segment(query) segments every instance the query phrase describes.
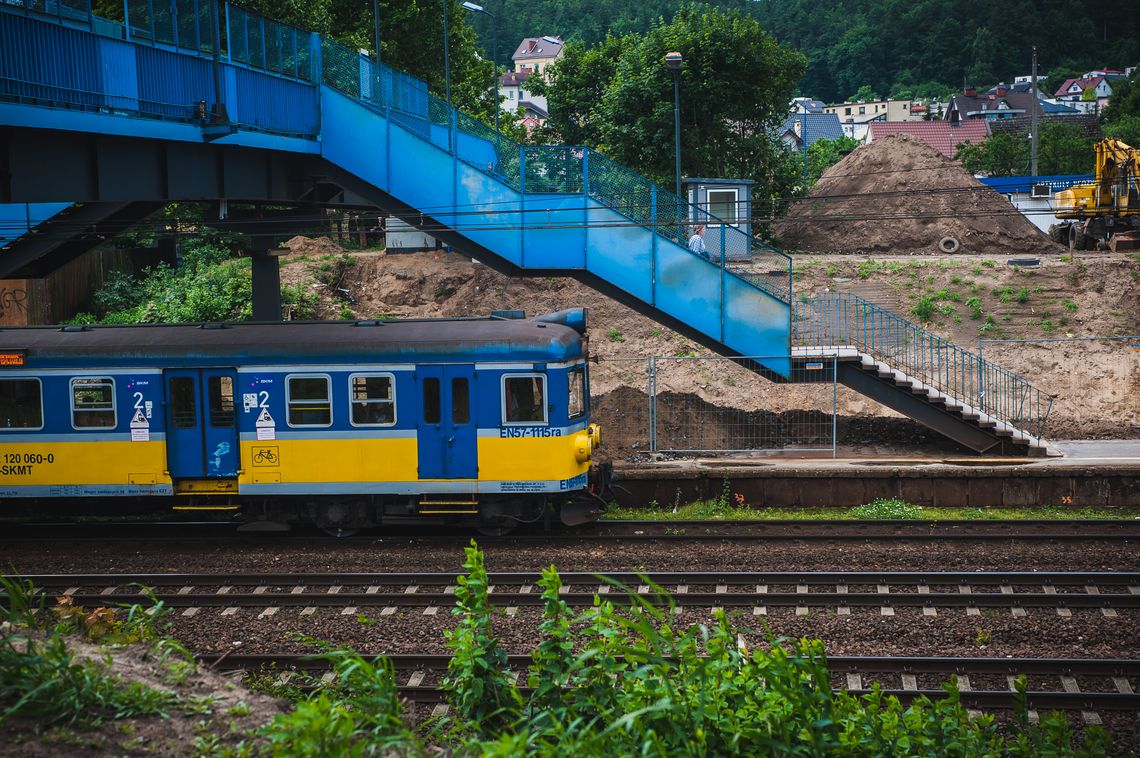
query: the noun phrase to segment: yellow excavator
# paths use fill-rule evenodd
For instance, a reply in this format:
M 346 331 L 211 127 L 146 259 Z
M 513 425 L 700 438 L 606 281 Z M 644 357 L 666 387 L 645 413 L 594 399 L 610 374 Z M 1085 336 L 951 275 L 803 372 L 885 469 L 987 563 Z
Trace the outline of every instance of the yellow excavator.
M 1140 150 L 1116 139 L 1108 138 L 1096 143 L 1095 179 L 1094 183 L 1075 185 L 1053 195 L 1054 215 L 1063 221 L 1050 226 L 1049 235 L 1055 242 L 1068 245 L 1071 250 L 1105 250 L 1120 251 L 1140 248 Z

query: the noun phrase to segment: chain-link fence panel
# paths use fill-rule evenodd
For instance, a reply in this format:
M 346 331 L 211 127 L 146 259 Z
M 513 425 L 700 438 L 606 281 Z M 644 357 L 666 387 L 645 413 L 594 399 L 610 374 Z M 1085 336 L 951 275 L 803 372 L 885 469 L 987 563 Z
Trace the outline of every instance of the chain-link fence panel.
M 650 452 L 650 406 L 648 368 L 650 359 L 643 357 L 630 358 L 604 358 L 590 363 L 590 385 L 592 420 L 602 427 L 603 454 L 614 459 L 629 459 Z
M 1046 338 L 1035 340 L 981 340 L 978 346 L 987 361 L 1004 369 L 1033 379 L 1034 385 L 1052 401 L 1047 430 L 1049 439 L 1140 439 L 1140 335 L 1091 338 Z
M 834 454 L 836 447 L 836 362 L 832 359 L 810 362 L 794 368 L 791 380 L 798 392 L 816 396 L 802 409 L 773 411 L 763 408 L 741 409 L 720 396 L 733 394 L 725 391 L 742 383 L 765 381 L 750 368 L 757 363 L 785 356 L 743 358 L 670 356 L 650 358 L 648 369 L 650 405 L 651 449 L 659 452 L 686 453 L 770 452 L 781 451 L 826 451 Z

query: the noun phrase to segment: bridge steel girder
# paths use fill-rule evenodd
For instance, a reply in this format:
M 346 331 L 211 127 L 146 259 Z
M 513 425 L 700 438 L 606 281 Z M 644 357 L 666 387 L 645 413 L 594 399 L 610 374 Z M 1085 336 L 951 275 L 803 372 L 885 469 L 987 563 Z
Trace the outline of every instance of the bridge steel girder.
M 161 208 L 161 203 L 141 201 L 137 202 L 98 202 L 75 205 L 42 223 L 31 232 L 13 241 L 0 255 L 0 279 L 29 279 L 42 277 L 89 251 L 96 246 L 116 236 Z
M 206 143 L 177 142 L 62 131 L 10 127 L 0 130 L 0 203 L 69 201 L 77 203 L 153 201 L 301 202 L 313 188 L 312 179 L 320 174 L 321 159 L 315 155 Z

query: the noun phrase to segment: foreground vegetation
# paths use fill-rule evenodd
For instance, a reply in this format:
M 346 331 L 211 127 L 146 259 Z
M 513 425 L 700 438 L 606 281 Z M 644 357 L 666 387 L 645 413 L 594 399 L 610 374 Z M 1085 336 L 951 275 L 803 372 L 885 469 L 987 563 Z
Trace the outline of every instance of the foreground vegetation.
M 946 697 L 932 701 L 922 696 L 907 708 L 877 689 L 863 696 L 833 691 L 821 641 L 772 639 L 767 647 L 751 648 L 721 610 L 708 626 L 674 627 L 671 600 L 659 587 L 652 596 L 628 592 L 629 609 L 597 596 L 593 606 L 577 614 L 560 598 L 561 580 L 553 566 L 542 574 L 543 620 L 523 690 L 506 669 L 506 654 L 495 636 L 483 555 L 472 542 L 456 592 L 456 625 L 446 641 L 453 654 L 445 683 L 449 713 L 414 726 L 400 699 L 391 662 L 324 647 L 333 678 L 280 685 L 275 677 L 260 678 L 266 689 L 293 700 L 291 709 L 254 729 L 215 733 L 204 719 L 187 754 L 224 756 L 421 755 L 441 749 L 463 755 L 813 755 L 1034 756 L 1107 755 L 1111 744 L 1102 729 L 1088 728 L 1077 743 L 1064 715 L 1048 715 L 1036 726 L 1028 721 L 1024 679 L 1016 685 L 1022 696 L 1014 722 L 999 727 L 991 715 L 969 716 L 953 680 L 944 686 Z M 146 646 L 169 682 L 184 680 L 195 668 L 185 649 L 165 635 L 162 608 L 83 611 L 62 603 L 50 612 L 33 602 L 33 588 L 6 579 L 8 604 L 0 653 L 0 725 L 15 720 L 35 736 L 60 723 L 80 731 L 113 720 L 166 718 L 178 711 L 209 712 L 211 703 L 186 699 L 169 687 L 149 687 L 124 680 L 103 662 L 80 658 L 71 648 L 73 639 L 101 640 L 109 648 L 129 643 Z
M 675 502 L 663 505 L 654 500 L 642 508 L 614 506 L 604 511 L 603 520 L 645 519 L 650 520 L 870 520 L 948 520 L 1131 519 L 1140 518 L 1140 508 L 1099 508 L 1049 505 L 1017 508 L 921 506 L 896 498 L 880 498 L 866 504 L 849 508 L 833 507 L 779 508 L 752 505 L 740 500 L 727 491 L 712 499 L 681 503 L 679 490 Z

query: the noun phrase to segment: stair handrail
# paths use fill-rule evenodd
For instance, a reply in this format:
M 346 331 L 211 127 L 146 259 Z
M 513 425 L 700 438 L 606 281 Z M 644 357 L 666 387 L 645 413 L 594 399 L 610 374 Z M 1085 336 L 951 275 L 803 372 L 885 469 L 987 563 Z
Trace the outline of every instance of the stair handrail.
M 852 293 L 832 292 L 807 295 L 793 305 L 793 344 L 802 347 L 813 346 L 854 347 L 915 379 L 1016 429 L 1039 439 L 1044 436 L 1053 399 L 1019 375 L 995 364 L 976 353 L 956 345 L 925 328 Z
M 792 258 L 785 253 L 724 220 L 587 146 L 523 145 L 430 94 L 424 82 L 329 39 L 321 37 L 321 70 L 324 84 L 408 128 L 469 165 L 522 193 L 581 194 L 686 249 L 691 232 L 700 224 L 713 234 L 708 247 L 717 252 L 704 257 L 735 277 L 789 304 L 792 296 Z M 734 260 L 750 260 L 749 270 L 729 264 Z

